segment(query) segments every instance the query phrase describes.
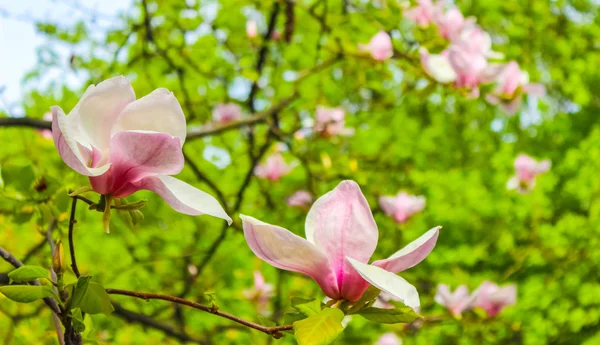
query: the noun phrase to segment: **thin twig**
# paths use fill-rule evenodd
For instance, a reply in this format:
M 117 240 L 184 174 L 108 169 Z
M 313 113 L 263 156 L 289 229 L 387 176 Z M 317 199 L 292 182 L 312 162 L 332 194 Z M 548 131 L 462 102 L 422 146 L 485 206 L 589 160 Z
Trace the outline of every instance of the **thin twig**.
M 280 338 L 284 335 L 280 332 L 293 329 L 292 325 L 279 326 L 273 327 L 268 327 L 248 321 L 227 313 L 219 311 L 217 307 L 211 307 L 177 297 L 160 294 L 146 293 L 126 290 L 114 289 L 106 289 L 107 294 L 130 296 L 148 301 L 151 300 L 162 300 L 184 305 L 210 313 L 230 320 L 248 327 L 270 335 L 276 338 Z
M 78 198 L 74 197 L 72 200 L 71 212 L 70 217 L 68 235 L 70 251 L 71 263 L 71 268 L 78 279 L 81 275 L 77 265 L 74 245 L 73 236 L 74 230 L 74 226 L 76 222 L 75 218 L 76 208 Z

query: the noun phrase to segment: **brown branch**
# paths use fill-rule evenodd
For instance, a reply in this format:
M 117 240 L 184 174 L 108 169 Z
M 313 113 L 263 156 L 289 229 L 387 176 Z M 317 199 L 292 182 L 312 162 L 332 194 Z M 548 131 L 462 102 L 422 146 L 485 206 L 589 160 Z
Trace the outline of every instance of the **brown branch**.
M 106 289 L 107 294 L 122 295 L 142 299 L 147 301 L 155 299 L 156 300 L 162 300 L 184 305 L 210 313 L 230 320 L 245 326 L 262 332 L 270 335 L 277 339 L 282 337 L 283 333 L 280 331 L 292 330 L 294 326 L 290 325 L 271 327 L 263 326 L 240 318 L 236 316 L 223 312 L 219 311 L 217 307 L 211 307 L 177 297 L 159 294 L 147 293 L 116 289 Z
M 75 218 L 76 208 L 78 198 L 74 197 L 72 199 L 72 203 L 69 223 L 68 238 L 69 242 L 69 246 L 71 261 L 71 268 L 78 279 L 81 275 L 77 265 L 75 252 L 73 236 L 74 230 L 74 226 L 76 222 Z
M 0 118 L 0 127 L 30 127 L 38 129 L 51 129 L 51 121 L 42 120 L 25 117 L 16 118 L 9 117 L 5 118 Z

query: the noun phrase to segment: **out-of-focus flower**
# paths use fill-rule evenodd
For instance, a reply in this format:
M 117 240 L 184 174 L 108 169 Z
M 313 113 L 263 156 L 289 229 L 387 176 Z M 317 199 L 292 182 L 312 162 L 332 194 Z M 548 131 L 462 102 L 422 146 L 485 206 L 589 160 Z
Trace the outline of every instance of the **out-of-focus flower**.
M 393 217 L 397 223 L 404 223 L 414 214 L 423 210 L 426 202 L 425 197 L 421 196 L 416 196 L 410 195 L 404 192 L 400 192 L 395 196 L 383 196 L 379 198 L 380 205 L 384 212 L 389 216 Z
M 52 133 L 52 131 L 47 129 L 36 130 L 43 138 L 47 139 L 51 139 L 53 138 Z M 49 121 L 53 121 L 52 120 L 53 117 L 51 112 L 48 112 L 43 115 L 43 120 Z
M 364 51 L 368 51 L 371 55 L 372 58 L 378 61 L 385 61 L 393 56 L 393 47 L 391 39 L 389 35 L 385 31 L 381 31 L 374 36 L 373 36 L 368 44 L 364 45 L 360 45 L 360 49 Z
M 436 16 L 442 9 L 441 4 L 436 5 L 430 0 L 419 0 L 417 6 L 408 9 L 404 11 L 403 16 L 416 24 L 421 27 L 426 27 L 433 23 Z
M 374 345 L 402 345 L 402 340 L 394 333 L 390 332 L 384 334 L 378 339 Z
M 475 299 L 474 307 L 479 307 L 484 309 L 487 313 L 489 317 L 493 317 L 496 315 L 506 307 L 516 304 L 516 285 L 512 284 L 501 287 L 489 281 L 484 281 L 474 293 Z
M 234 103 L 227 103 L 225 104 L 219 104 L 214 108 L 212 116 L 214 121 L 218 123 L 224 124 L 241 119 L 242 111 L 239 105 Z
M 268 303 L 270 298 L 274 296 L 274 289 L 272 284 L 266 283 L 263 276 L 259 271 L 254 271 L 254 285 L 252 289 L 247 289 L 242 292 L 245 297 L 256 304 L 258 310 L 260 314 L 265 316 L 270 314 L 269 309 Z
M 304 208 L 308 208 L 311 204 L 313 200 L 313 196 L 310 192 L 303 190 L 299 190 L 287 199 L 287 202 L 288 206 L 300 207 Z
M 468 289 L 465 285 L 461 285 L 454 291 L 456 292 L 451 292 L 447 284 L 440 284 L 437 288 L 437 292 L 435 296 L 435 301 L 440 304 L 448 308 L 448 309 L 452 315 L 457 316 L 461 315 L 463 311 L 469 309 L 472 305 L 474 301 L 474 294 L 472 297 L 469 293 Z
M 354 129 L 345 127 L 345 111 L 341 108 L 331 108 L 320 106 L 316 108 L 314 131 L 326 136 L 332 136 L 339 135 L 346 136 L 354 134 Z
M 522 104 L 522 94 L 528 94 L 534 96 L 542 96 L 546 93 L 543 85 L 535 83 L 529 83 L 529 75 L 525 72 L 521 70 L 517 62 L 512 61 L 501 67 L 501 72 L 497 74 L 496 83 L 496 87 L 493 92 L 486 96 L 486 100 L 490 103 L 496 105 L 500 105 L 504 111 L 510 115 L 515 114 Z
M 170 175 L 178 174 L 184 167 L 182 148 L 186 135 L 186 120 L 180 105 L 172 93 L 165 89 L 158 89 L 146 96 L 136 100 L 135 93 L 128 80 L 123 77 L 115 77 L 102 82 L 96 86 L 90 86 L 67 117 L 59 106 L 52 107 L 52 132 L 55 145 L 65 163 L 74 170 L 81 174 L 89 177 L 93 190 L 104 195 L 106 202 L 104 224 L 107 232 L 110 216 L 111 200 L 126 197 L 139 190 L 150 190 L 161 196 L 169 205 L 179 212 L 191 215 L 209 214 L 232 222 L 215 198 Z
M 449 61 L 448 57 L 448 53 L 449 52 L 445 51 L 440 54 L 429 54 L 426 48 L 421 47 L 419 51 L 420 55 L 421 63 L 424 70 L 427 74 L 437 81 L 441 83 L 449 83 L 454 81 L 457 79 L 457 75 Z
M 517 190 L 522 193 L 530 192 L 535 186 L 537 175 L 547 172 L 551 168 L 551 163 L 549 160 L 537 161 L 531 157 L 525 154 L 521 154 L 514 160 L 514 165 L 516 174 L 512 177 L 511 177 L 507 183 L 507 188 L 510 190 Z
M 283 176 L 289 173 L 296 165 L 286 163 L 283 157 L 280 153 L 274 153 L 269 156 L 263 164 L 258 165 L 255 169 L 255 175 L 260 178 L 264 178 L 268 179 L 272 181 L 277 181 Z
M 247 37 L 252 38 L 256 38 L 258 35 L 258 28 L 257 24 L 255 20 L 248 20 L 246 23 L 246 31 Z
M 437 26 L 439 35 L 446 39 L 451 41 L 459 37 L 462 30 L 463 30 L 466 21 L 462 13 L 456 8 L 452 8 L 445 12 L 439 11 L 435 18 L 435 22 Z
M 248 216 L 241 215 L 245 238 L 252 251 L 260 258 L 275 267 L 308 275 L 318 283 L 328 298 L 358 301 L 371 284 L 401 300 L 409 307 L 416 308 L 420 306 L 418 294 L 415 287 L 395 274 L 410 268 L 424 260 L 433 249 L 438 237 L 440 227 L 433 228 L 417 239 L 387 259 L 375 261 L 371 266 L 367 264 L 377 245 L 378 231 L 369 206 L 358 185 L 352 181 L 343 181 L 335 189 L 321 197 L 314 203 L 307 216 L 305 228 L 306 240 L 281 227 L 268 224 Z

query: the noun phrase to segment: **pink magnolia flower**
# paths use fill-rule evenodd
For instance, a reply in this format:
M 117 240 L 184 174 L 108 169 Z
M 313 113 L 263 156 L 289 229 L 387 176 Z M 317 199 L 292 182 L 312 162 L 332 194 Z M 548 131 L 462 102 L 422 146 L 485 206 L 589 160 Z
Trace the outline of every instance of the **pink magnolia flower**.
M 360 48 L 361 50 L 370 52 L 372 58 L 378 61 L 385 61 L 393 56 L 393 47 L 391 39 L 389 35 L 385 31 L 381 31 L 371 38 L 370 42 L 366 45 L 361 45 Z
M 350 135 L 354 134 L 354 130 L 350 128 L 345 128 L 345 111 L 341 108 L 329 108 L 321 106 L 318 106 L 315 115 L 315 125 L 314 127 L 315 131 L 327 136 L 342 135 Z
M 268 305 L 269 299 L 274 296 L 274 289 L 272 284 L 266 283 L 263 276 L 259 271 L 254 271 L 254 285 L 252 289 L 247 289 L 242 292 L 245 297 L 250 300 L 256 303 L 258 311 L 262 315 L 269 315 Z
M 506 307 L 516 303 L 516 285 L 512 284 L 501 287 L 489 281 L 484 281 L 474 293 L 476 295 L 474 306 L 483 308 L 487 312 L 488 316 L 493 317 L 496 315 Z
M 47 129 L 36 130 L 43 138 L 47 139 L 51 139 L 53 138 L 52 133 L 52 131 Z M 53 117 L 51 112 L 48 112 L 43 115 L 43 120 L 49 121 L 53 121 L 52 120 Z
M 213 121 L 224 124 L 241 119 L 242 111 L 239 105 L 234 103 L 227 103 L 225 104 L 219 104 L 214 108 L 212 118 L 213 116 Z
M 441 3 L 437 5 L 430 0 L 419 0 L 417 6 L 408 9 L 403 12 L 404 17 L 421 27 L 426 27 L 430 25 L 434 20 L 437 14 L 442 10 Z
M 283 157 L 280 153 L 274 153 L 267 158 L 265 163 L 258 165 L 255 169 L 255 175 L 260 178 L 264 178 L 268 179 L 272 181 L 277 181 L 283 176 L 289 173 L 296 165 L 286 163 Z
M 381 292 L 378 296 L 373 305 L 373 307 L 380 308 L 388 309 L 392 309 L 395 308 L 394 304 L 390 302 L 395 301 L 401 302 L 401 300 L 390 294 L 385 292 Z
M 258 27 L 256 21 L 252 20 L 248 20 L 246 23 L 246 31 L 247 37 L 252 38 L 256 38 L 258 35 Z
M 374 345 L 402 345 L 402 340 L 394 333 L 390 332 L 384 334 L 378 339 Z
M 112 199 L 126 197 L 139 190 L 149 190 L 158 194 L 172 207 L 179 212 L 192 215 L 207 214 L 224 219 L 231 223 L 231 219 L 213 197 L 170 175 L 178 174 L 184 167 L 182 148 L 186 135 L 186 120 L 180 105 L 172 93 L 165 89 L 157 89 L 148 95 L 137 100 L 133 89 L 126 77 L 116 77 L 90 86 L 67 117 L 59 106 L 52 106 L 52 131 L 55 144 L 64 162 L 71 168 L 81 174 L 89 177 L 93 190 Z
M 395 196 L 383 196 L 378 199 L 381 207 L 386 214 L 394 218 L 397 223 L 404 223 L 414 214 L 423 210 L 425 206 L 426 201 L 423 196 L 416 196 L 410 195 L 404 192 L 400 192 Z
M 299 190 L 287 199 L 287 202 L 288 206 L 301 207 L 306 208 L 311 205 L 311 204 L 313 200 L 313 196 L 310 192 L 303 190 Z
M 427 74 L 437 81 L 441 83 L 449 83 L 455 81 L 457 78 L 457 74 L 453 68 L 448 58 L 448 51 L 445 51 L 440 54 L 429 54 L 426 48 L 421 47 L 419 51 L 420 55 L 421 63 L 424 70 Z
M 448 40 L 453 40 L 459 37 L 465 25 L 466 20 L 461 12 L 456 8 L 452 8 L 445 12 L 439 11 L 435 17 L 435 22 L 437 26 L 439 35 L 443 37 Z
M 542 96 L 546 93 L 543 85 L 535 83 L 529 83 L 529 75 L 521 70 L 517 62 L 512 61 L 501 67 L 501 70 L 498 74 L 496 80 L 496 87 L 494 91 L 486 96 L 486 100 L 490 103 L 495 105 L 499 104 L 505 112 L 511 115 L 515 113 L 520 107 L 522 103 L 522 94 L 529 94 L 533 96 Z
M 521 154 L 514 160 L 514 165 L 516 174 L 510 178 L 507 184 L 507 189 L 515 189 L 523 193 L 530 191 L 535 187 L 536 177 L 538 175 L 548 171 L 551 167 L 551 163 L 549 160 L 537 161 L 531 157 L 525 154 Z
M 437 288 L 437 292 L 435 296 L 435 301 L 440 304 L 448 308 L 448 309 L 452 315 L 458 316 L 462 314 L 462 312 L 470 308 L 474 301 L 474 296 L 469 295 L 468 289 L 465 285 L 461 285 L 452 293 L 447 285 L 443 284 L 439 284 Z
M 378 239 L 378 230 L 369 206 L 358 185 L 352 181 L 343 181 L 334 189 L 317 200 L 308 213 L 305 226 L 306 240 L 281 227 L 265 223 L 249 216 L 241 215 L 245 237 L 250 248 L 258 257 L 277 268 L 302 273 L 312 278 L 319 284 L 325 295 L 332 299 L 359 300 L 370 284 L 401 300 L 409 307 L 416 308 L 420 305 L 418 293 L 415 287 L 395 274 L 414 266 L 426 258 L 433 249 L 438 237 L 440 227 L 433 228 L 416 240 L 386 259 L 376 261 L 371 265 L 367 264 L 375 250 Z

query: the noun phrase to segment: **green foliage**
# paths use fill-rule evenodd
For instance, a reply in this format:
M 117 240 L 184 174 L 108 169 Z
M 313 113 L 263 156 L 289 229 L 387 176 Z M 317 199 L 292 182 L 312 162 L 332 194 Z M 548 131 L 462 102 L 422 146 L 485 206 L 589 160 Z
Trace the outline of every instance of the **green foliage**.
M 357 314 L 362 316 L 367 319 L 373 322 L 380 323 L 388 324 L 403 323 L 410 323 L 422 317 L 418 314 L 412 309 L 407 307 L 403 308 L 387 309 L 368 307 L 358 312 Z
M 344 329 L 341 322 L 344 317 L 344 314 L 340 309 L 325 309 L 303 320 L 298 321 L 294 323 L 294 335 L 299 345 L 327 345 L 333 343 L 343 331 Z
M 29 282 L 37 279 L 48 278 L 49 276 L 48 270 L 42 267 L 29 265 L 26 265 L 12 271 L 8 275 L 9 279 L 13 282 Z
M 0 286 L 0 292 L 7 298 L 13 301 L 21 303 L 29 303 L 33 302 L 49 297 L 53 297 L 54 293 L 51 287 L 47 286 L 40 286 L 18 285 L 7 285 L 5 286 Z
M 76 284 L 67 285 L 67 290 L 71 296 L 70 305 L 70 309 L 79 309 L 84 313 L 92 315 L 101 314 L 109 315 L 115 310 L 109 296 L 102 285 L 96 282 L 91 281 L 91 277 L 81 276 L 78 280 Z

